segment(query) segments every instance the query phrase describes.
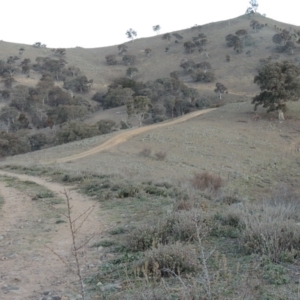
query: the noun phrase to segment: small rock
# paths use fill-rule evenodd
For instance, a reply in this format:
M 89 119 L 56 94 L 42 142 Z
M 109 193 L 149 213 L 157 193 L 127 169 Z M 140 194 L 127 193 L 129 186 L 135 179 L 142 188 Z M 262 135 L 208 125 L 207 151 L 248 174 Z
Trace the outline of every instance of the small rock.
M 45 291 L 44 290 L 43 295 L 48 295 L 52 292 L 48 291 Z
M 98 249 L 98 251 L 102 251 L 104 249 L 103 246 L 99 246 Z
M 5 237 L 0 235 L 0 241 L 4 239 L 4 238 Z
M 102 285 L 102 284 L 103 283 L 99 282 L 95 285 L 99 286 Z
M 63 298 L 60 296 L 52 296 L 52 300 L 60 300 Z

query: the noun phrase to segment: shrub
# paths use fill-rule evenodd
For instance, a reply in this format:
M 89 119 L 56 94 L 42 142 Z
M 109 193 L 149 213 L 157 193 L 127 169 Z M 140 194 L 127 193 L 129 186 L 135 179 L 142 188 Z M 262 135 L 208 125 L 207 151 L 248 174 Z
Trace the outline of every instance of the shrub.
M 116 65 L 117 63 L 116 55 L 107 55 L 105 58 L 108 65 Z
M 105 120 L 101 120 L 96 123 L 97 126 L 100 134 L 105 134 L 109 133 L 113 131 L 116 125 L 116 124 L 113 120 L 109 120 L 103 119 Z
M 149 146 L 145 146 L 140 152 L 139 155 L 145 157 L 150 157 L 152 151 L 150 147 Z
M 151 274 L 159 274 L 164 277 L 170 276 L 174 275 L 171 273 L 173 272 L 178 275 L 187 272 L 193 272 L 201 268 L 200 266 L 196 249 L 191 245 L 185 245 L 179 242 L 169 245 L 158 245 L 158 247 L 154 249 L 149 250 L 145 255 L 144 263 L 145 267 L 145 272 Z
M 203 82 L 207 83 L 215 81 L 215 76 L 213 72 L 211 71 L 206 71 L 200 70 L 191 74 L 192 79 L 196 82 Z
M 209 230 L 207 226 L 203 217 L 203 211 L 199 209 L 193 209 L 189 210 L 175 211 L 168 214 L 165 219 L 160 226 L 160 241 L 163 243 L 170 243 L 176 241 L 180 241 L 184 242 L 193 241 L 197 239 L 196 230 L 196 225 L 195 220 L 197 220 L 197 223 L 201 230 L 201 234 L 205 235 Z
M 289 197 L 282 196 L 277 198 L 273 195 L 271 198 L 256 204 L 249 204 L 237 207 L 231 206 L 231 211 L 239 219 L 239 223 L 242 230 L 239 240 L 239 243 L 246 253 L 258 253 L 262 255 L 266 255 L 271 261 L 276 263 L 284 260 L 288 257 L 294 256 L 300 249 L 300 234 L 298 222 L 300 214 L 299 200 L 299 196 Z
M 158 151 L 160 152 L 156 152 L 155 155 L 157 159 L 158 160 L 162 161 L 163 159 L 164 161 L 167 155 L 167 153 L 163 151 Z
M 264 263 L 263 269 L 264 275 L 263 273 L 263 278 L 269 281 L 271 284 L 280 285 L 289 283 L 289 277 L 287 273 L 287 270 L 282 266 L 277 264 L 271 263 L 273 262 L 269 262 L 265 264 Z
M 222 178 L 218 175 L 214 175 L 207 172 L 202 172 L 204 173 L 196 173 L 195 172 L 194 177 L 191 181 L 192 185 L 195 189 L 203 190 L 210 189 L 214 191 L 216 191 L 222 187 L 223 182 Z
M 135 251 L 144 251 L 150 248 L 156 244 L 158 243 L 157 224 L 156 226 L 149 224 L 145 224 L 133 229 L 129 234 L 126 241 L 126 246 L 128 250 Z

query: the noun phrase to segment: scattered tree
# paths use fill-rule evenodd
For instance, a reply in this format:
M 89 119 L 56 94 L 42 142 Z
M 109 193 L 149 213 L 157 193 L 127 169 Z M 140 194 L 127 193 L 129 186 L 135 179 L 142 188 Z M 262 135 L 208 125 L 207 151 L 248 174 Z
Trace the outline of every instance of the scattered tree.
M 131 79 L 137 75 L 138 71 L 138 69 L 133 67 L 129 67 L 126 72 L 126 76 L 130 78 Z
M 252 20 L 250 23 L 250 27 L 257 32 L 263 28 L 264 26 L 264 24 L 262 24 L 255 20 Z
M 129 65 L 133 65 L 135 63 L 135 59 L 136 59 L 135 55 L 124 55 L 122 59 L 122 60 L 124 63 L 124 64 L 128 66 Z
M 105 56 L 106 61 L 108 65 L 116 65 L 117 63 L 116 55 L 111 55 L 113 54 Z
M 140 126 L 142 125 L 142 121 L 148 116 L 148 112 L 151 105 L 151 103 L 150 99 L 146 96 L 137 96 L 127 100 L 126 104 L 127 112 L 128 116 L 134 116 L 138 119 L 139 123 L 139 127 Z
M 137 32 L 131 28 L 130 29 L 126 31 L 127 38 L 131 39 L 133 43 L 135 37 L 137 36 Z
M 268 112 L 278 110 L 279 116 L 283 116 L 283 111 L 285 107 L 285 102 L 290 101 L 295 101 L 299 99 L 300 87 L 300 68 L 291 62 L 287 61 L 280 61 L 282 62 L 269 63 L 263 66 L 256 76 L 254 78 L 254 83 L 258 84 L 261 90 L 261 93 L 253 98 L 252 103 L 254 106 L 255 111 L 260 104 L 265 108 L 268 108 Z
M 149 57 L 152 51 L 152 49 L 151 48 L 147 48 L 146 47 L 145 52 L 147 56 L 148 57 Z
M 86 76 L 84 75 L 77 77 L 68 81 L 65 81 L 64 84 L 64 88 L 68 90 L 68 89 L 73 91 L 76 92 L 81 92 L 79 93 L 87 92 L 89 91 L 93 83 L 93 80 L 88 80 Z
M 158 35 L 161 29 L 160 25 L 156 25 L 152 27 L 154 32 L 156 32 Z
M 125 55 L 123 54 L 127 53 L 128 48 L 126 44 L 120 44 L 122 45 L 118 45 L 118 51 L 119 55 Z
M 213 72 L 212 71 L 208 71 L 206 72 L 202 70 L 198 70 L 198 71 L 191 74 L 192 79 L 196 82 L 202 82 L 206 83 L 213 82 L 215 80 L 215 76 Z
M 219 94 L 219 100 L 222 100 L 222 94 L 227 93 L 227 88 L 222 83 L 218 82 L 216 84 L 216 90 L 215 88 L 214 92 Z
M 197 45 L 193 42 L 192 41 L 188 41 L 184 43 L 184 47 L 186 52 L 188 53 L 192 53 Z
M 171 34 L 169 33 L 165 33 L 162 37 L 163 41 L 164 40 L 170 41 L 171 39 Z
M 114 88 L 110 88 L 107 94 L 105 95 L 103 103 L 103 107 L 104 109 L 116 107 L 121 106 L 128 102 L 129 101 L 131 101 L 132 96 L 134 93 L 134 91 L 132 89 L 128 88 L 123 88 L 121 86 Z
M 37 42 L 33 44 L 33 47 L 40 48 L 42 44 L 40 43 L 42 42 Z
M 172 33 L 173 36 L 179 41 L 183 39 L 183 38 L 180 34 L 176 33 Z

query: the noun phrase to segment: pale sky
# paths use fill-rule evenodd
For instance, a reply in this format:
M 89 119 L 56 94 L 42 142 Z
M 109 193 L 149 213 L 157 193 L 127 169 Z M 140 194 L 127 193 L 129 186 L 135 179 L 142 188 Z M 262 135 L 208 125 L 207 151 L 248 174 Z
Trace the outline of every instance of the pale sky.
M 180 1 L 168 0 L 152 0 L 148 1 L 128 0 L 86 0 L 82 1 L 74 0 L 19 0 L 9 1 L 1 2 L 1 10 L 0 25 L 1 31 L 0 40 L 31 45 L 36 42 L 42 42 L 50 48 L 67 48 L 79 46 L 86 48 L 102 47 L 124 43 L 129 40 L 125 34 L 129 28 L 133 28 L 137 33 L 137 38 L 147 37 L 155 35 L 152 26 L 159 24 L 163 33 L 189 28 L 196 24 L 201 25 L 237 17 L 244 14 L 249 4 L 249 0 L 184 0 Z M 287 0 L 277 2 L 269 0 L 258 0 L 258 12 L 278 21 L 299 26 L 300 22 L 300 0 Z

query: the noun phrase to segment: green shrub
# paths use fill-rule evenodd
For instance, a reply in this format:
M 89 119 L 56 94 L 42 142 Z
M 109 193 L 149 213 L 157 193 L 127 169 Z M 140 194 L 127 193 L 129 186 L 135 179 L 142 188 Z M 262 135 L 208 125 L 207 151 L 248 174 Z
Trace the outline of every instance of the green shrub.
M 144 251 L 150 248 L 156 244 L 158 243 L 158 225 L 144 224 L 134 229 L 129 233 L 129 234 L 127 238 L 126 245 L 127 249 L 133 251 Z
M 116 123 L 114 121 L 110 120 L 101 120 L 97 122 L 96 125 L 98 128 L 99 133 L 101 134 L 105 134 L 109 133 L 113 131 L 116 125 Z
M 287 271 L 283 266 L 276 264 L 275 264 L 271 262 L 267 262 L 263 267 L 263 278 L 269 281 L 269 283 L 277 285 L 280 285 L 289 283 L 289 277 L 287 273 Z
M 117 196 L 119 198 L 123 198 L 134 197 L 140 193 L 140 188 L 136 186 L 130 185 L 130 184 L 125 186 L 124 185 L 118 193 Z

